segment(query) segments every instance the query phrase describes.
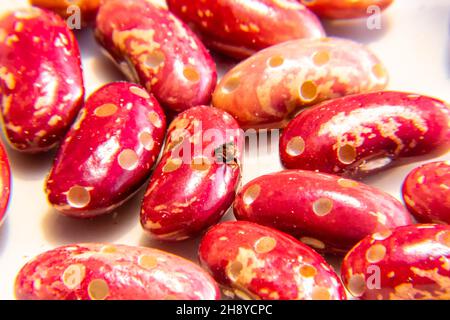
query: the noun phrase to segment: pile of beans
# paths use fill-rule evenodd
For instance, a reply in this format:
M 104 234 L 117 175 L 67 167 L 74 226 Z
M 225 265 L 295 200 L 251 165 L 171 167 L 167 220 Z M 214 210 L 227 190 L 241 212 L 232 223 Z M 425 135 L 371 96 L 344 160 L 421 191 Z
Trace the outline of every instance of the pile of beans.
M 44 187 L 49 203 L 63 215 L 83 219 L 109 214 L 128 200 L 150 180 L 142 204 L 140 219 L 143 230 L 154 239 L 174 242 L 202 236 L 198 252 L 201 267 L 173 254 L 149 248 L 100 243 L 73 244 L 45 252 L 26 264 L 18 273 L 15 290 L 17 299 L 220 299 L 222 294 L 243 299 L 344 300 L 351 296 L 362 299 L 450 299 L 450 162 L 433 162 L 413 170 L 402 185 L 405 205 L 385 192 L 364 184 L 359 179 L 418 156 L 443 154 L 450 149 L 450 108 L 442 100 L 411 93 L 386 91 L 389 75 L 382 62 L 364 46 L 347 39 L 327 38 L 319 18 L 342 19 L 366 17 L 368 6 L 388 7 L 392 0 L 302 0 L 255 0 L 247 3 L 235 0 L 140 0 L 76 1 L 82 13 L 84 27 L 95 26 L 95 39 L 130 81 L 106 84 L 85 100 L 80 54 L 76 38 L 65 22 L 67 1 L 32 0 L 34 6 L 4 15 L 0 21 L 0 96 L 3 126 L 9 145 L 19 152 L 35 154 L 59 148 Z M 279 152 L 285 171 L 260 177 L 241 187 L 240 183 L 246 129 L 282 129 Z M 11 175 L 6 152 L 0 144 L 0 222 L 3 218 L 9 201 Z M 209 49 L 241 61 L 217 82 L 216 68 Z M 340 278 L 325 259 L 324 254 L 344 256 Z M 219 223 L 231 206 L 237 221 Z

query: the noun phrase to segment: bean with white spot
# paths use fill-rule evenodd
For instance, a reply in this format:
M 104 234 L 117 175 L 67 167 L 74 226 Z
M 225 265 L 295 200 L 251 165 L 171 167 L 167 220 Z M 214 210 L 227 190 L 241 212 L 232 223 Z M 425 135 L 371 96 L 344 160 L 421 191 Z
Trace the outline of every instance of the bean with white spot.
M 283 165 L 289 169 L 300 169 L 330 173 L 352 177 L 362 177 L 379 171 L 389 166 L 399 163 L 401 159 L 414 159 L 414 157 L 426 155 L 435 156 L 448 150 L 450 146 L 450 110 L 444 102 L 430 97 L 407 93 L 387 91 L 349 96 L 325 102 L 301 113 L 287 126 L 280 139 L 280 154 Z
M 124 82 L 117 82 L 102 87 L 89 98 L 81 112 L 79 118 L 67 135 L 65 140 L 60 149 L 46 184 L 46 190 L 50 203 L 58 210 L 67 215 L 82 218 L 86 218 L 110 212 L 119 206 L 135 193 L 145 182 L 149 175 L 161 148 L 165 132 L 165 116 L 157 101 L 140 86 Z
M 47 151 L 58 145 L 72 123 L 82 105 L 84 94 L 84 88 L 79 48 L 75 36 L 68 28 L 65 21 L 54 13 L 34 7 L 31 7 L 5 14 L 0 20 L 0 103 L 6 137 L 11 147 L 21 152 L 34 153 Z
M 379 59 L 364 46 L 353 41 L 334 38 L 324 38 L 322 39 L 310 39 L 294 40 L 273 46 L 259 52 L 239 64 L 228 72 L 219 83 L 213 95 L 213 105 L 232 114 L 243 128 L 283 128 L 299 110 L 323 101 L 347 95 L 381 90 L 386 87 L 388 80 L 388 75 Z M 294 154 L 302 152 L 305 137 L 300 137 L 292 142 L 292 150 Z
M 235 196 L 236 189 L 240 181 L 240 174 L 241 152 L 243 141 L 243 135 L 236 121 L 228 114 L 220 110 L 206 106 L 199 106 L 190 109 L 178 115 L 171 124 L 168 131 L 164 152 L 159 163 L 156 167 L 143 201 L 141 212 L 141 223 L 144 229 L 151 237 L 162 240 L 179 241 L 190 238 L 219 221 L 232 204 Z
M 168 111 L 177 113 L 198 105 L 210 103 L 212 92 L 216 84 L 217 76 L 215 64 L 210 55 L 202 43 L 186 24 L 169 11 L 163 1 L 119 0 L 109 0 L 102 4 L 97 15 L 96 32 L 97 41 L 102 45 L 124 73 L 131 81 L 138 82 L 154 95 L 164 108 Z
M 220 298 L 220 292 L 215 282 L 208 274 L 195 264 L 178 256 L 155 249 L 140 247 L 94 243 L 88 244 L 77 244 L 60 247 L 41 254 L 30 261 L 22 268 L 16 278 L 15 291 L 17 299 L 22 300 L 172 300 L 216 300 Z
M 223 287 L 241 299 L 284 300 L 345 300 L 346 296 L 343 287 L 336 274 L 323 258 L 311 249 L 294 238 L 277 230 L 249 222 L 241 221 L 220 223 L 209 230 L 201 240 L 199 251 L 199 255 L 201 263 Z
M 321 252 L 337 254 L 344 254 L 366 236 L 376 232 L 382 232 L 391 228 L 413 224 L 411 216 L 404 206 L 396 199 L 385 192 L 359 182 L 332 175 L 300 170 L 288 170 L 277 173 L 262 176 L 251 181 L 238 192 L 234 204 L 234 212 L 237 219 L 249 221 L 275 228 L 292 235 L 304 243 Z
M 428 225 L 417 225 L 401 227 L 382 233 L 378 233 L 367 237 L 355 246 L 345 257 L 342 267 L 342 276 L 344 284 L 348 290 L 353 296 L 366 300 L 450 300 L 450 226 L 436 225 L 430 224 Z

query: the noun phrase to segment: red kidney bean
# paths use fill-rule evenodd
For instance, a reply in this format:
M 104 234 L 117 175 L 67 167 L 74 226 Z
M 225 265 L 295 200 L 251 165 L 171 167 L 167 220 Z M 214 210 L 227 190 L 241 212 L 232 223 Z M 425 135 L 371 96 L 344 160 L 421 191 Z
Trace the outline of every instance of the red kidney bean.
M 398 200 L 386 193 L 364 184 L 335 176 L 300 170 L 290 170 L 260 177 L 250 182 L 240 190 L 234 203 L 234 210 L 236 217 L 240 220 L 245 220 L 275 228 L 288 233 L 317 250 L 330 253 L 345 254 L 357 243 L 368 235 L 377 232 L 381 232 L 391 228 L 412 224 L 411 216 Z
M 225 75 L 214 92 L 213 99 L 214 106 L 232 114 L 244 128 L 280 128 L 285 126 L 296 112 L 307 106 L 313 105 L 321 101 L 339 97 L 346 95 L 384 89 L 388 81 L 388 76 L 382 64 L 366 47 L 348 40 L 326 38 L 318 40 L 295 40 L 271 47 L 260 52 L 239 64 Z
M 372 14 L 380 12 L 392 4 L 394 0 L 297 0 L 306 6 L 321 18 L 330 19 L 347 19 L 367 17 Z
M 404 182 L 402 190 L 404 200 L 411 213 L 421 222 L 428 223 L 435 223 L 450 224 L 450 161 L 429 163 L 417 168 L 410 173 Z
M 181 113 L 170 125 L 167 137 L 165 150 L 159 163 L 154 172 L 143 201 L 141 215 L 141 223 L 144 229 L 154 238 L 162 240 L 184 240 L 197 234 L 206 228 L 218 222 L 234 201 L 236 189 L 240 181 L 240 172 L 241 152 L 243 140 L 242 134 L 236 121 L 228 114 L 220 110 L 205 106 L 199 106 Z
M 58 210 L 67 215 L 80 218 L 87 218 L 112 211 L 135 193 L 147 179 L 159 153 L 164 137 L 166 125 L 164 113 L 156 100 L 147 93 L 143 87 L 129 83 L 117 82 L 104 86 L 94 93 L 87 101 L 77 121 L 69 132 L 60 149 L 47 181 L 46 190 L 50 203 Z
M 450 139 L 449 123 L 450 119 L 449 108 L 441 101 L 421 95 L 398 92 L 380 92 L 351 96 L 326 102 L 302 113 L 293 120 L 282 134 L 280 142 L 280 148 L 281 160 L 286 168 L 295 169 L 318 170 L 322 172 L 351 176 L 363 176 L 380 170 L 392 164 L 394 160 L 422 155 L 448 150 Z
M 0 226 L 4 220 L 10 197 L 11 179 L 11 175 L 9 162 L 7 154 L 2 143 L 0 141 Z
M 432 300 L 448 300 L 450 296 L 450 227 L 437 225 L 416 225 L 412 226 L 402 227 L 393 230 L 375 234 L 366 238 L 353 248 L 348 254 L 344 260 L 342 268 L 342 275 L 344 284 L 355 297 L 368 300 L 417 300 L 421 299 Z
M 220 298 L 220 292 L 214 280 L 196 264 L 175 255 L 158 250 L 149 248 L 94 243 L 92 244 L 76 244 L 57 248 L 39 255 L 23 267 L 16 278 L 15 290 L 17 298 L 21 300 L 215 300 Z
M 56 146 L 63 137 L 75 118 L 81 106 L 84 95 L 84 91 L 79 47 L 73 34 L 67 27 L 65 21 L 53 13 L 36 8 L 28 8 L 6 14 L 0 21 L 0 86 L 1 110 L 7 139 L 12 147 L 20 151 L 33 153 L 46 151 Z
M 109 0 L 101 6 L 97 17 L 96 36 L 98 41 L 110 54 L 130 80 L 141 83 L 148 91 L 153 93 L 160 103 L 170 111 L 179 112 L 201 104 L 208 104 L 211 99 L 211 94 L 216 84 L 217 76 L 214 62 L 206 49 L 193 32 L 180 20 L 170 13 L 160 1 L 122 0 Z
M 323 258 L 310 248 L 288 235 L 273 229 L 248 222 L 241 221 L 222 223 L 211 228 L 202 239 L 199 250 L 199 254 L 202 265 L 207 268 L 216 280 L 222 285 L 230 289 L 224 292 L 235 295 L 242 299 L 282 300 L 342 300 L 346 299 L 344 290 L 336 274 Z
M 306 38 L 321 38 L 326 35 L 320 22 L 315 15 L 295 0 L 255 0 L 250 2 L 235 0 L 218 1 L 214 0 L 169 0 L 168 3 L 171 10 L 186 22 L 192 24 L 202 35 L 203 41 L 211 48 L 238 59 L 245 58 L 264 48 L 293 39 Z
M 69 18 L 75 14 L 80 14 L 80 19 L 83 25 L 89 24 L 95 21 L 95 19 L 101 0 L 37 0 L 29 0 L 32 5 L 51 10 L 55 12 L 64 18 Z M 79 11 L 72 10 L 72 6 L 76 6 L 79 10 Z

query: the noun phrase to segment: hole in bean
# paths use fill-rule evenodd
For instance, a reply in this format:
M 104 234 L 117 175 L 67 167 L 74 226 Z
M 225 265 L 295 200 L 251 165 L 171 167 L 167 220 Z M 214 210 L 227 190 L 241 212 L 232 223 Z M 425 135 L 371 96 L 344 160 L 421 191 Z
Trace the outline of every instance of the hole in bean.
M 299 136 L 295 137 L 293 137 L 288 143 L 286 149 L 287 154 L 294 157 L 300 156 L 304 152 L 305 148 L 305 142 L 303 138 Z
M 356 149 L 354 146 L 347 144 L 338 149 L 338 158 L 341 163 L 345 164 L 349 164 L 353 163 L 356 159 L 357 154 Z
M 91 199 L 89 191 L 84 187 L 79 186 L 75 186 L 71 188 L 70 189 L 67 194 L 67 200 L 70 206 L 74 208 L 83 208 L 87 206 L 90 202 Z
M 317 98 L 318 94 L 317 85 L 312 81 L 307 81 L 302 84 L 302 85 L 300 89 L 300 97 L 302 101 L 306 102 L 310 102 L 314 101 Z

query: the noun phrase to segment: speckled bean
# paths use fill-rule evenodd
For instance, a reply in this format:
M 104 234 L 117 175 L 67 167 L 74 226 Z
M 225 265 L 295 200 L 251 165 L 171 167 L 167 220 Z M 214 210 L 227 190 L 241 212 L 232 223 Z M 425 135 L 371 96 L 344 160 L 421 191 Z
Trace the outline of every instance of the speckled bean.
M 377 14 L 392 4 L 394 0 L 297 0 L 306 6 L 321 18 L 330 19 L 347 19 L 367 17 L 374 14 Z
M 318 170 L 322 172 L 351 176 L 362 176 L 379 171 L 394 163 L 400 159 L 429 154 L 435 155 L 443 151 L 447 151 L 450 145 L 450 114 L 448 106 L 441 101 L 429 97 L 399 92 L 380 92 L 351 96 L 326 102 L 302 113 L 293 120 L 282 134 L 280 142 L 280 148 L 281 160 L 286 168 L 293 169 Z
M 426 164 L 415 169 L 408 175 L 404 182 L 402 190 L 403 197 L 408 209 L 420 222 L 429 223 L 433 223 L 450 224 L 450 161 L 440 161 Z
M 1 109 L 6 135 L 12 147 L 20 151 L 32 153 L 46 151 L 56 146 L 64 136 L 76 116 L 83 102 L 84 90 L 79 48 L 74 36 L 60 17 L 48 11 L 35 8 L 27 8 L 6 14 L 0 20 L 0 85 Z
M 228 0 L 221 1 L 211 0 L 169 0 L 168 3 L 171 10 L 186 22 L 192 24 L 202 35 L 202 39 L 210 48 L 238 59 L 247 57 L 264 48 L 293 39 L 308 38 L 323 38 L 325 34 L 320 22 L 315 15 L 295 0 L 256 0 L 250 1 Z
M 242 133 L 236 121 L 228 114 L 220 110 L 205 106 L 199 106 L 183 112 L 171 123 L 167 137 L 165 150 L 159 163 L 154 172 L 143 201 L 141 215 L 141 224 L 151 237 L 163 240 L 181 241 L 193 237 L 206 228 L 218 222 L 234 201 L 235 193 L 240 181 L 240 172 L 241 152 L 243 141 Z
M 358 242 L 368 235 L 377 232 L 381 232 L 391 228 L 412 224 L 411 216 L 399 201 L 390 195 L 373 187 L 351 180 L 331 175 L 299 170 L 289 170 L 260 177 L 250 182 L 239 191 L 234 204 L 234 211 L 237 218 L 272 227 L 288 233 L 317 250 L 328 253 L 345 254 Z
M 224 292 L 242 299 L 283 300 L 342 300 L 346 299 L 343 287 L 335 273 L 322 257 L 305 245 L 288 235 L 273 229 L 248 222 L 240 221 L 222 223 L 211 228 L 202 239 L 199 250 L 199 256 L 202 264 L 220 284 L 227 288 Z
M 196 264 L 175 255 L 154 249 L 121 245 L 96 244 L 77 244 L 60 247 L 42 254 L 26 264 L 20 271 L 16 279 L 15 288 L 16 298 L 22 300 L 215 300 L 220 298 L 220 292 L 214 280 Z
M 366 238 L 353 248 L 343 261 L 342 274 L 344 284 L 349 291 L 356 297 L 367 300 L 450 300 L 450 227 L 438 225 L 415 225 L 413 226 L 402 227 L 389 231 L 375 234 Z
M 80 218 L 87 218 L 112 211 L 134 194 L 143 184 L 148 177 L 160 151 L 164 137 L 166 125 L 164 113 L 156 100 L 145 91 L 143 87 L 134 84 L 123 82 L 107 84 L 92 94 L 81 111 L 79 118 L 68 133 L 59 151 L 47 181 L 46 190 L 50 203 L 58 210 L 67 215 Z
M 340 97 L 346 95 L 384 89 L 388 81 L 387 73 L 380 61 L 365 47 L 349 40 L 325 38 L 318 40 L 294 40 L 265 49 L 239 64 L 225 75 L 214 92 L 213 99 L 213 105 L 232 114 L 244 128 L 276 128 L 284 127 L 294 114 L 306 106 L 310 106 L 324 100 Z
M 214 62 L 206 49 L 194 33 L 180 20 L 167 9 L 163 1 L 119 0 L 109 0 L 101 6 L 97 17 L 96 34 L 97 40 L 108 52 L 128 78 L 132 81 L 141 83 L 147 90 L 153 94 L 164 107 L 171 111 L 180 112 L 198 105 L 210 103 L 212 92 L 216 84 L 217 76 Z

